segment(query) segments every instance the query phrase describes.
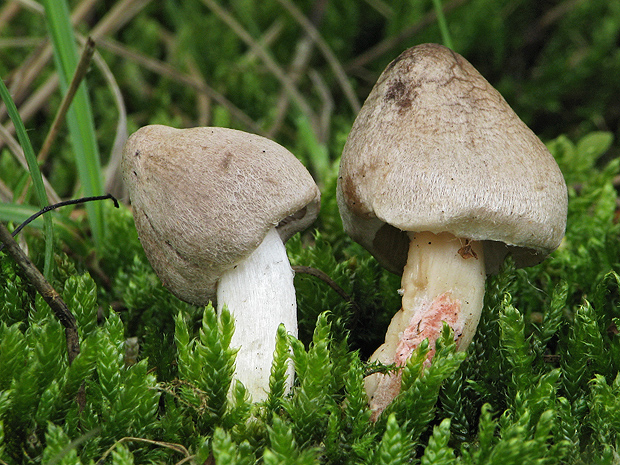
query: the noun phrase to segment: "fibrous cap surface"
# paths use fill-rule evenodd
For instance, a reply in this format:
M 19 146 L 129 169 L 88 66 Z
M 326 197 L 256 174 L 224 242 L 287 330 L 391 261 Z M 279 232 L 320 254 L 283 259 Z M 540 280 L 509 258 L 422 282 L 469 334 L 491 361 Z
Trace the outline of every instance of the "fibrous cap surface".
M 403 231 L 449 232 L 458 237 L 485 241 L 485 250 L 491 270 L 495 269 L 510 248 L 519 266 L 536 263 L 558 246 L 566 230 L 567 190 L 562 174 L 552 156 L 541 141 L 518 117 L 499 93 L 463 57 L 440 45 L 424 44 L 405 51 L 389 65 L 379 78 L 354 122 L 342 155 L 338 185 L 339 206 L 346 231 L 369 250 L 390 270 L 400 272 L 404 263 L 408 241 Z
M 200 306 L 214 298 L 217 281 L 221 275 L 247 257 L 262 241 L 269 229 L 276 227 L 283 241 L 310 225 L 318 213 L 320 192 L 308 171 L 288 150 L 266 138 L 236 130 L 213 127 L 177 129 L 159 125 L 142 127 L 128 139 L 123 152 L 123 176 L 130 193 L 135 221 L 141 242 L 151 264 L 165 286 L 181 299 Z

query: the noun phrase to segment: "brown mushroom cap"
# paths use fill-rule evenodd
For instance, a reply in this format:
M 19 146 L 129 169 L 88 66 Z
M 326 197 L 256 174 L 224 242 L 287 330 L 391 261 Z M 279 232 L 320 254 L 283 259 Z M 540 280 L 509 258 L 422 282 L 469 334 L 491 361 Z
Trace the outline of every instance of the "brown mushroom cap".
M 387 66 L 369 95 L 354 123 L 342 154 L 338 184 L 338 200 L 345 230 L 372 253 L 389 270 L 400 274 L 405 263 L 409 240 L 405 231 L 449 232 L 458 237 L 484 241 L 485 256 L 489 272 L 496 270 L 508 251 L 512 252 L 518 266 L 528 266 L 540 261 L 558 246 L 565 232 L 567 205 L 567 191 L 564 179 L 554 159 L 541 141 L 518 117 L 499 93 L 461 56 L 447 48 L 436 44 L 423 44 L 405 51 Z
M 221 275 L 246 258 L 262 241 L 269 229 L 276 227 L 283 242 L 312 223 L 318 214 L 320 193 L 311 176 L 298 159 L 283 147 L 266 138 L 236 130 L 214 127 L 185 129 L 181 130 L 159 125 L 142 127 L 128 139 L 123 152 L 123 176 L 130 193 L 135 221 L 141 242 L 151 264 L 165 286 L 181 299 L 200 306 L 214 299 L 217 282 Z

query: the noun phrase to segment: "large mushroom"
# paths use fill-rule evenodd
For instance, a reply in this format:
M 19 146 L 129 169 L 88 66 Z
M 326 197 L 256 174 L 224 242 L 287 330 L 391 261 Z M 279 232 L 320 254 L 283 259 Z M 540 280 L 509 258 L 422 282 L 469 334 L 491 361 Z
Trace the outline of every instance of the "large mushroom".
M 567 207 L 567 189 L 562 175 L 553 157 L 534 133 L 523 123 L 497 91 L 462 56 L 441 45 L 425 44 L 408 49 L 388 65 L 369 95 L 354 123 L 342 154 L 338 183 L 338 202 L 345 229 L 350 236 L 371 252 L 385 268 L 402 276 L 402 307 L 392 319 L 384 343 L 370 358 L 386 364 L 404 365 L 414 349 L 427 337 L 433 348 L 445 320 L 452 328 L 460 350 L 464 350 L 473 338 L 482 310 L 486 275 L 497 271 L 507 254 L 511 252 L 517 266 L 529 266 L 540 262 L 559 245 L 565 230 Z M 400 375 L 375 374 L 365 381 L 375 419 L 400 391 Z
M 320 193 L 310 174 L 291 153 L 277 143 L 259 136 L 231 129 L 208 127 L 181 130 L 159 125 L 142 127 L 130 137 L 125 145 L 122 164 L 124 180 L 129 189 L 135 221 L 141 243 L 151 264 L 166 288 L 182 300 L 199 306 L 217 300 L 218 311 L 227 306 L 235 320 L 235 332 L 230 345 L 239 348 L 236 361 L 236 378 L 242 381 L 255 401 L 263 400 L 266 396 L 278 325 L 283 323 L 290 334 L 297 335 L 296 301 L 292 273 L 284 245 L 292 235 L 310 225 L 318 214 Z

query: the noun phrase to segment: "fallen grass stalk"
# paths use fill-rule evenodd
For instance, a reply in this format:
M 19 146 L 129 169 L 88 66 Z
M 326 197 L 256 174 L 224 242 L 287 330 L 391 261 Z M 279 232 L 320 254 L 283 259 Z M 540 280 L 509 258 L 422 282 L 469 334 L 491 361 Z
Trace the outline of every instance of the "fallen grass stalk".
M 31 10 L 34 11 L 39 12 L 39 13 L 43 11 L 43 7 L 40 4 L 33 0 L 18 0 L 14 3 L 16 3 L 21 6 Z
M 182 84 L 193 88 L 206 94 L 229 111 L 233 117 L 257 134 L 264 135 L 264 130 L 252 119 L 220 93 L 215 90 L 203 81 L 197 81 L 196 79 L 181 72 L 172 66 L 162 61 L 144 55 L 129 49 L 114 41 L 106 38 L 97 43 L 102 47 L 117 55 L 132 61 L 155 73 L 165 76 Z
M 101 37 L 115 33 L 130 21 L 153 0 L 123 0 L 114 4 L 110 11 L 94 26 L 90 34 L 97 43 Z
M 297 44 L 295 54 L 291 62 L 288 73 L 291 80 L 296 83 L 303 73 L 307 68 L 311 58 L 313 49 L 313 45 L 312 41 L 308 36 L 304 36 Z M 284 89 L 281 89 L 277 100 L 275 116 L 271 126 L 267 133 L 267 137 L 272 138 L 279 132 L 285 119 L 289 107 L 290 99 Z
M 28 122 L 41 108 L 49 102 L 51 97 L 58 87 L 58 76 L 54 73 L 28 97 L 19 105 L 19 112 L 21 117 L 24 122 Z M 4 127 L 5 127 L 7 134 L 14 134 L 15 128 L 10 120 Z M 0 148 L 2 148 L 4 144 L 4 140 L 0 140 Z M 1 114 L 3 109 L 0 109 L 0 116 Z M 12 91 L 11 95 L 15 95 Z
M 52 57 L 52 47 L 50 43 L 44 42 L 41 47 L 34 51 L 25 59 L 23 64 L 11 73 L 16 87 L 11 89 L 14 101 L 19 105 L 23 120 L 27 121 L 35 115 L 41 108 L 49 102 L 49 97 L 58 88 L 58 76 L 54 74 L 28 98 L 30 87 L 34 81 L 41 73 Z M 115 5 L 93 28 L 90 32 L 90 36 L 97 42 L 106 35 L 112 34 L 134 18 L 151 0 L 123 0 Z M 71 15 L 71 24 L 75 26 L 86 19 L 92 12 L 100 0 L 84 0 L 75 7 Z M 0 122 L 6 115 L 5 109 L 0 108 Z M 11 133 L 15 130 L 10 123 L 6 127 Z M 2 148 L 2 141 L 0 141 L 0 148 Z
M 77 91 L 87 71 L 93 56 L 95 48 L 95 44 L 92 38 L 88 38 L 81 55 L 79 62 L 67 91 L 56 114 L 51 127 L 41 148 L 37 157 L 38 162 L 44 162 L 47 158 L 52 145 L 60 129 L 62 123 Z
M 357 114 L 361 107 L 359 100 L 356 95 L 340 62 L 311 21 L 306 18 L 299 8 L 293 4 L 290 0 L 277 0 L 302 27 L 307 35 L 311 38 L 323 55 L 330 66 L 346 97 L 354 113 Z
M 327 85 L 324 81 L 320 73 L 314 69 L 309 70 L 309 77 L 317 91 L 323 104 L 318 119 L 318 130 L 317 139 L 322 145 L 327 145 L 330 137 L 330 129 L 334 107 L 334 101 Z
M 0 141 L 5 142 L 10 151 L 18 162 L 23 167 L 25 171 L 29 171 L 29 164 L 24 153 L 24 151 L 20 144 L 5 126 L 0 125 Z M 55 203 L 60 201 L 60 198 L 45 176 L 41 174 L 44 187 L 47 197 L 51 202 Z M 38 170 L 38 163 L 37 168 Z
M 282 69 L 275 61 L 267 50 L 249 34 L 237 20 L 217 3 L 213 0 L 202 0 L 203 3 L 210 9 L 225 23 L 231 28 L 235 34 L 259 56 L 267 68 L 281 84 L 286 90 L 290 97 L 297 105 L 302 112 L 312 121 L 316 120 L 316 116 L 311 107 L 299 91 L 291 80 Z
M 23 64 L 10 74 L 19 76 L 19 84 L 18 88 L 14 89 L 13 98 L 17 105 L 21 103 L 29 92 L 32 82 L 39 77 L 43 69 L 49 62 L 53 55 L 52 43 L 46 42 L 41 47 L 34 51 L 25 59 Z M 85 19 L 93 10 L 99 2 L 98 0 L 84 0 L 77 5 L 71 15 L 71 24 L 76 25 Z M 7 114 L 0 110 L 0 111 L 0 121 Z M 36 10 L 42 14 L 44 12 Z
M 388 37 L 347 63 L 344 68 L 347 73 L 351 73 L 360 69 L 369 63 L 388 53 L 393 49 L 397 47 L 404 41 L 422 30 L 437 20 L 437 13 L 433 10 L 428 13 L 418 22 L 404 29 L 397 34 L 393 36 Z M 469 0 L 453 0 L 442 7 L 442 10 L 444 14 L 449 12 L 465 3 Z
M 0 9 L 0 30 L 4 29 L 5 26 L 11 22 L 11 21 L 19 11 L 21 7 L 20 7 L 19 3 L 15 2 L 8 2 L 4 4 L 3 9 Z
M 119 445 L 128 442 L 141 442 L 147 444 L 154 445 L 170 449 L 181 454 L 185 455 L 185 459 L 181 462 L 177 463 L 184 463 L 188 460 L 191 460 L 194 456 L 190 454 L 188 450 L 184 446 L 180 444 L 172 443 L 168 442 L 151 440 L 143 438 L 131 437 L 124 437 L 115 442 L 101 457 L 96 463 L 98 465 L 103 464 L 110 453 Z

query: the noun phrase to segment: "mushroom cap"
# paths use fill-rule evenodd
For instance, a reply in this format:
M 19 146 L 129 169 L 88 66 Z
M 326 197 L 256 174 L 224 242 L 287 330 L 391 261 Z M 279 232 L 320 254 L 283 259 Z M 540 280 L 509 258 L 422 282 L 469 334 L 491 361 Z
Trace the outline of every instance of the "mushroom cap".
M 499 93 L 460 55 L 441 45 L 423 44 L 407 50 L 389 64 L 379 78 L 354 122 L 342 154 L 338 184 L 338 202 L 345 229 L 352 238 L 364 246 L 390 271 L 401 273 L 406 260 L 409 241 L 405 231 L 449 232 L 457 237 L 483 241 L 488 273 L 496 271 L 508 252 L 512 252 L 517 266 L 527 266 L 537 263 L 558 247 L 565 232 L 567 208 L 567 190 L 562 174 L 553 157 L 538 138 L 518 117 Z
M 203 305 L 215 298 L 217 282 L 221 275 L 245 259 L 263 240 L 268 230 L 275 227 L 284 243 L 294 234 L 310 225 L 318 214 L 320 193 L 311 175 L 296 157 L 277 143 L 260 136 L 231 129 L 212 127 L 177 129 L 159 125 L 151 125 L 139 129 L 127 140 L 123 153 L 122 169 L 124 181 L 129 189 L 137 231 L 149 261 L 165 286 L 179 298 L 195 305 Z

